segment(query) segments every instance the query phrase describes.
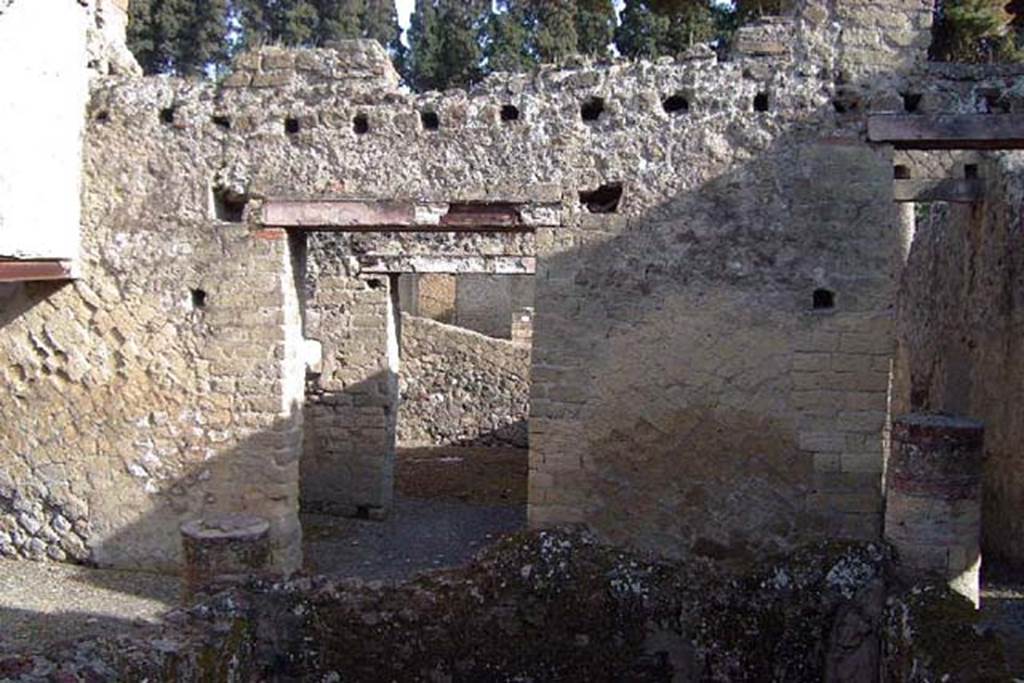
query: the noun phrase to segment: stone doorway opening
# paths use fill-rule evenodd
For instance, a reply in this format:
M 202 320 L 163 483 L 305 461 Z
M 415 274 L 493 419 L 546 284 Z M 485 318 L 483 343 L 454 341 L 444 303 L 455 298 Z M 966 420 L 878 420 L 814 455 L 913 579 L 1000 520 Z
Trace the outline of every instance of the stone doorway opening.
M 336 200 L 311 202 L 268 202 L 264 207 L 264 225 L 289 229 L 296 244 L 304 344 L 308 352 L 300 482 L 306 564 L 313 571 L 379 578 L 399 578 L 420 569 L 461 563 L 492 536 L 526 526 L 529 381 L 536 223 L 549 224 L 559 211 L 511 203 L 401 205 Z
M 532 274 L 401 274 L 397 280 L 401 315 L 399 341 L 400 359 L 395 492 L 406 497 L 455 500 L 477 505 L 514 506 L 525 508 L 527 494 L 529 383 L 534 295 L 534 280 Z

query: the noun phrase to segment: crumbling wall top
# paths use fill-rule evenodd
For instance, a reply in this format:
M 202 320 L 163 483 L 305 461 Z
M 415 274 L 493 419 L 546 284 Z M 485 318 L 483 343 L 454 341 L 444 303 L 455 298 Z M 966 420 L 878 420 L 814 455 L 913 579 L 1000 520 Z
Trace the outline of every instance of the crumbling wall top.
M 384 48 L 375 40 L 345 40 L 331 43 L 323 49 L 290 49 L 278 46 L 267 46 L 240 54 L 233 63 L 233 72 L 224 82 L 225 87 L 284 87 L 301 80 L 310 84 L 330 83 L 342 81 L 369 90 L 397 90 L 400 78 Z

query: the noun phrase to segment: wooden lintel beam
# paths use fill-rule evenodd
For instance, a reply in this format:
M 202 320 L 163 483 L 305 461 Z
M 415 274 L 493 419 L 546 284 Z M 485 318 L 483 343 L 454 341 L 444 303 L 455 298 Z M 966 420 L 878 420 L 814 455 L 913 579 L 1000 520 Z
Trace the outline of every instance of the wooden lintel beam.
M 460 274 L 500 274 L 533 275 L 536 271 L 536 258 L 531 256 L 373 256 L 359 256 L 360 272 L 371 274 L 423 273 Z
M 971 203 L 981 201 L 984 194 L 984 184 L 981 179 L 973 178 L 971 179 L 900 179 L 894 180 L 894 198 L 896 202 L 913 202 L 917 203 L 932 202 Z
M 43 281 L 62 281 L 71 280 L 75 278 L 72 262 L 65 260 L 0 260 L 0 283 Z
M 893 144 L 897 149 L 1024 149 L 1024 114 L 971 114 L 931 115 L 890 115 L 873 115 L 868 117 L 868 141 Z
M 263 205 L 261 221 L 265 227 L 325 231 L 372 231 L 419 232 L 435 231 L 458 232 L 487 231 L 524 232 L 535 229 L 523 215 L 524 204 L 480 202 L 448 203 L 382 202 L 354 200 L 289 200 L 269 199 Z

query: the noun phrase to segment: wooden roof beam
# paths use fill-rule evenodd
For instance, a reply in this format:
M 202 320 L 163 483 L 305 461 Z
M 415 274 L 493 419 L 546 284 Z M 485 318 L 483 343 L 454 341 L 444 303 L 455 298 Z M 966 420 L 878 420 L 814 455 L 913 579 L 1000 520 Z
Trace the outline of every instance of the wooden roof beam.
M 68 281 L 76 278 L 73 263 L 68 260 L 0 260 L 0 283 L 9 283 L 39 281 Z
M 261 222 L 266 227 L 309 230 L 370 231 L 466 232 L 481 231 L 530 232 L 541 226 L 557 226 L 560 206 L 556 204 L 524 204 L 504 202 L 413 202 L 318 199 L 313 200 L 269 199 L 263 204 Z
M 973 203 L 981 201 L 984 196 L 984 182 L 980 179 L 900 179 L 894 180 L 894 198 L 896 202 L 915 203 L 938 202 L 961 203 Z
M 903 115 L 890 114 L 868 116 L 868 141 L 879 143 L 888 143 L 899 149 L 968 149 L 985 150 L 1008 149 L 1024 149 L 1024 114 L 983 114 Z

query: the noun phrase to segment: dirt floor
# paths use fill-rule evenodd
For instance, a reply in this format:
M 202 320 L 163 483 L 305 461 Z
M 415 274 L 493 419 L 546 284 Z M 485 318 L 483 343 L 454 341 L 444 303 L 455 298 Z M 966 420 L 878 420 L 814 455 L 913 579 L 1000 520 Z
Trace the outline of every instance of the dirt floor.
M 1024 680 L 1024 569 L 1020 568 L 1014 569 L 994 562 L 991 566 L 983 566 L 983 576 L 981 596 L 981 619 L 983 626 L 991 628 L 1003 642 L 1011 673 L 1019 680 Z
M 302 518 L 307 572 L 355 576 L 368 579 L 403 579 L 425 569 L 460 565 L 498 535 L 526 527 L 527 450 L 482 448 L 420 448 L 399 450 L 395 473 L 396 500 L 389 517 L 382 522 L 306 514 Z
M 36 649 L 44 651 L 53 643 L 72 639 L 138 631 L 159 622 L 163 613 L 179 603 L 181 582 L 177 576 L 95 569 L 64 564 L 0 560 L 0 654 Z
M 515 449 L 406 449 L 401 452 L 396 469 L 396 501 L 392 514 L 382 522 L 303 514 L 306 571 L 385 580 L 400 580 L 423 570 L 461 564 L 498 535 L 525 527 L 527 452 Z M 0 560 L 0 654 L 34 648 L 44 650 L 53 642 L 114 632 L 129 633 L 159 622 L 162 613 L 179 603 L 181 582 L 177 576 L 92 569 L 67 565 Z M 986 567 L 982 596 L 982 626 L 992 629 L 1003 641 L 1014 673 L 1024 681 L 1024 573 L 996 565 Z
M 430 448 L 404 448 L 399 450 L 395 474 L 397 495 L 405 498 L 450 500 L 482 505 L 527 505 L 528 453 L 527 449 L 507 448 L 434 447 Z
M 525 449 L 454 449 L 413 449 L 401 451 L 396 468 L 396 501 L 391 515 L 382 522 L 315 515 L 302 515 L 306 571 L 384 580 L 402 580 L 422 570 L 460 565 L 496 536 L 525 527 L 527 457 Z M 178 576 L 94 569 L 62 564 L 0 560 L 0 654 L 31 649 L 45 650 L 54 642 L 113 633 L 130 633 L 159 622 L 162 613 L 179 604 L 181 584 Z

